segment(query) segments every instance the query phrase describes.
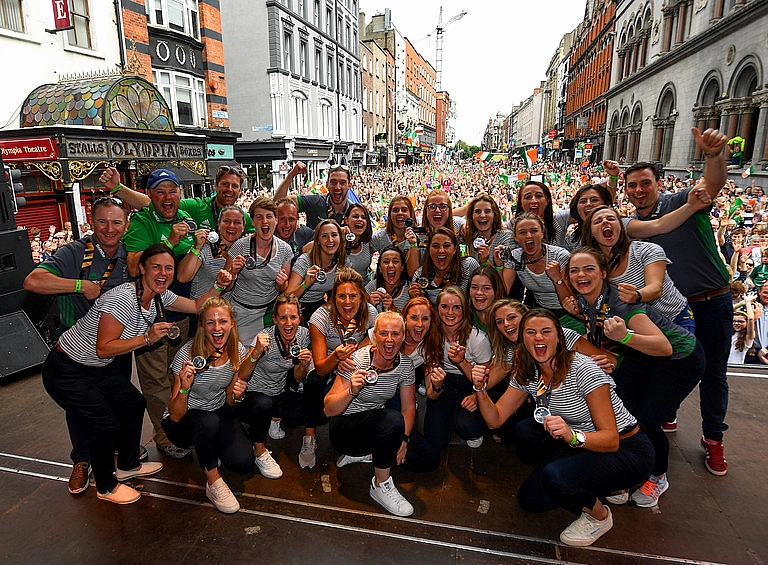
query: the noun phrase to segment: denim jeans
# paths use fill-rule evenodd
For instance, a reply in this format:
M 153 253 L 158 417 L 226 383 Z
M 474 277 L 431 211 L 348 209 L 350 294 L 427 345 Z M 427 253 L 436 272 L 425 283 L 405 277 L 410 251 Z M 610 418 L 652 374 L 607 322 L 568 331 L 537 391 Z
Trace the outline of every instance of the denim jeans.
M 656 357 L 643 354 L 635 350 L 630 350 L 623 356 L 621 364 L 614 375 L 616 386 L 616 392 L 626 407 L 639 421 L 657 453 L 652 473 L 658 476 L 668 471 L 669 442 L 661 426 L 667 419 L 669 414 L 677 410 L 680 404 L 696 386 L 703 372 L 705 364 L 705 353 L 698 339 L 693 352 L 685 358 L 673 360 L 669 357 Z
M 200 464 L 204 471 L 210 471 L 217 468 L 220 460 L 225 468 L 235 473 L 243 475 L 251 471 L 255 463 L 253 447 L 246 437 L 241 424 L 236 418 L 232 407 L 226 404 L 214 411 L 190 409 L 177 423 L 169 417 L 162 419 L 162 426 L 169 439 L 175 444 L 181 446 L 194 446 Z
M 43 368 L 42 377 L 44 387 L 53 400 L 64 409 L 79 430 L 83 433 L 89 444 L 90 460 L 98 491 L 103 494 L 111 491 L 117 486 L 114 452 L 118 451 L 117 468 L 128 471 L 139 466 L 139 449 L 144 412 L 146 405 L 145 399 L 130 381 L 130 374 L 126 375 L 123 367 L 117 366 L 94 367 L 81 365 L 55 347 L 50 352 Z
M 454 426 L 458 435 L 464 440 L 482 437 L 486 427 L 479 410 L 471 412 L 461 406 L 462 400 L 473 393 L 470 381 L 463 375 L 448 373 L 444 380 L 443 391 L 437 400 L 427 399 L 427 405 L 424 424 L 424 435 L 429 443 L 435 446 L 438 450 L 442 450 L 449 444 Z
M 518 491 L 518 502 L 522 509 L 529 512 L 542 512 L 561 507 L 577 515 L 581 513 L 583 508 L 593 508 L 598 496 L 604 496 L 613 491 L 630 488 L 642 482 L 649 476 L 654 456 L 653 447 L 643 431 L 621 441 L 615 453 L 598 453 L 585 449 L 571 448 L 562 440 L 555 439 L 530 417 L 517 424 L 515 438 L 518 456 L 525 463 L 539 463 L 529 477 L 523 482 Z
M 728 427 L 725 421 L 728 403 L 727 363 L 731 345 L 733 310 L 731 294 L 726 294 L 706 301 L 690 303 L 696 321 L 696 336 L 701 343 L 705 352 L 706 364 L 699 387 L 703 435 L 709 440 L 722 441 L 723 433 Z

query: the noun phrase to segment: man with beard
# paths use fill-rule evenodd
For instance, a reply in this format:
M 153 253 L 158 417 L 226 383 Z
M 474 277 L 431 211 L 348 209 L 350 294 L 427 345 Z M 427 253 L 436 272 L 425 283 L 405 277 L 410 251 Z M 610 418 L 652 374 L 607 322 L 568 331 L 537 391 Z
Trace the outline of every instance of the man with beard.
M 194 248 L 194 234 L 188 221 L 192 219 L 188 213 L 180 210 L 181 190 L 179 180 L 173 172 L 163 169 L 157 169 L 148 176 L 146 185 L 149 192 L 150 204 L 132 215 L 130 226 L 123 239 L 128 252 L 128 270 L 134 277 L 139 275 L 138 263 L 142 252 L 152 244 L 163 243 L 171 249 L 176 265 Z M 169 368 L 180 345 L 186 343 L 189 330 L 189 319 L 186 314 L 165 311 L 165 321 L 172 322 L 181 332 L 175 339 L 165 338 L 135 351 L 136 366 L 142 392 L 147 402 L 147 411 L 154 427 L 154 440 L 158 449 L 170 457 L 180 459 L 189 454 L 190 450 L 176 446 L 169 441 L 161 426 L 161 421 L 170 397 L 173 378 Z M 175 279 L 168 289 L 179 296 L 190 298 L 191 283 L 180 283 Z
M 25 279 L 23 285 L 26 290 L 39 294 L 58 295 L 59 322 L 55 339 L 85 314 L 96 299 L 105 292 L 130 280 L 126 265 L 127 251 L 121 240 L 127 226 L 127 213 L 121 201 L 113 197 L 103 197 L 95 200 L 92 205 L 93 234 L 64 245 L 50 258 L 36 267 Z M 90 470 L 88 441 L 67 414 L 67 424 L 72 445 L 70 456 L 73 463 L 72 471 L 68 484 L 70 494 L 81 494 L 88 489 Z M 114 364 L 126 363 L 130 375 L 131 353 L 115 357 Z
M 293 261 L 300 256 L 305 245 L 313 240 L 314 231 L 306 226 L 298 224 L 298 211 L 296 202 L 287 197 L 275 202 L 278 210 L 277 219 L 278 223 L 275 231 L 275 235 L 290 245 L 293 253 Z
M 329 166 L 326 184 L 327 194 L 313 194 L 287 195 L 288 188 L 296 175 L 306 171 L 306 165 L 300 161 L 293 167 L 284 180 L 279 186 L 274 196 L 276 202 L 287 197 L 296 203 L 297 210 L 306 214 L 306 222 L 308 227 L 313 230 L 322 219 L 333 219 L 342 224 L 344 215 L 350 203 L 347 198 L 348 191 L 352 186 L 350 169 L 346 165 L 338 164 Z

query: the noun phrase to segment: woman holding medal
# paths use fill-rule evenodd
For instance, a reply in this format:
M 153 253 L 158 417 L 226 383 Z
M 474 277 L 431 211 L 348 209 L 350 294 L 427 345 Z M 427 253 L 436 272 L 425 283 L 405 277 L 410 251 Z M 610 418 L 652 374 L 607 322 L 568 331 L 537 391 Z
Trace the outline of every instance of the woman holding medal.
M 482 193 L 471 200 L 467 208 L 468 221 L 462 227 L 462 236 L 465 243 L 468 255 L 476 259 L 481 265 L 485 265 L 494 259 L 493 250 L 498 246 L 516 245 L 511 231 L 502 228 L 501 210 L 493 198 L 486 193 Z
M 249 375 L 254 365 L 246 349 L 239 341 L 233 309 L 224 298 L 209 298 L 203 305 L 198 316 L 199 323 L 195 336 L 178 351 L 171 367 L 174 378 L 173 390 L 167 412 L 162 421 L 163 429 L 174 444 L 181 446 L 194 446 L 206 480 L 206 496 L 222 513 L 236 513 L 241 506 L 219 473 L 219 463 L 230 471 L 243 475 L 249 473 L 254 465 L 253 451 L 240 423 L 234 414 L 233 406 L 241 401 L 245 390 L 244 376 Z
M 413 290 L 411 296 L 425 295 L 433 304 L 441 290 L 450 285 L 456 285 L 466 294 L 471 273 L 480 265 L 473 257 L 461 257 L 458 240 L 456 233 L 444 227 L 439 227 L 430 233 L 427 239 L 427 251 L 424 255 L 422 265 L 415 271 L 413 280 L 417 283 L 411 286 Z
M 515 240 L 520 247 L 508 252 L 503 262 L 502 277 L 508 294 L 515 280 L 519 278 L 525 288 L 532 292 L 536 306 L 550 309 L 559 316 L 565 315 L 559 300 L 554 281 L 546 271 L 547 264 L 556 260 L 561 266 L 567 260 L 569 253 L 563 248 L 545 243 L 546 235 L 545 224 L 539 216 L 531 213 L 524 213 L 516 217 L 514 227 Z M 505 254 L 497 250 L 497 258 L 500 262 Z M 562 277 L 556 279 L 561 282 Z
M 389 245 L 380 252 L 375 278 L 365 287 L 371 302 L 379 313 L 388 310 L 401 311 L 411 297 L 409 289 L 411 284 L 408 278 L 405 263 L 405 254 L 398 248 Z
M 192 280 L 191 297 L 196 298 L 205 293 L 215 279 L 218 270 L 232 268 L 232 272 L 237 273 L 244 265 L 244 258 L 233 260 L 227 253 L 228 249 L 243 235 L 245 227 L 245 213 L 242 208 L 234 206 L 225 206 L 220 211 L 218 221 L 218 232 L 202 229 L 195 231 L 195 245 L 190 250 L 185 258 L 179 263 L 177 277 L 182 283 Z
M 325 303 L 325 294 L 332 290 L 336 273 L 346 265 L 346 254 L 345 247 L 342 243 L 343 235 L 341 226 L 334 220 L 327 219 L 320 222 L 316 227 L 311 250 L 302 254 L 294 263 L 288 284 L 287 294 L 295 294 L 299 299 L 302 306 L 302 319 L 308 321 L 316 310 Z
M 373 249 L 381 254 L 389 246 L 399 248 L 406 257 L 406 263 L 409 278 L 420 264 L 421 257 L 418 247 L 418 241 L 415 228 L 415 214 L 411 200 L 404 196 L 396 196 L 391 199 L 388 209 L 386 225 L 372 234 L 371 243 Z M 425 231 L 423 227 L 418 229 Z
M 323 398 L 338 366 L 347 362 L 371 327 L 377 314 L 376 310 L 368 301 L 362 278 L 355 270 L 345 267 L 337 273 L 327 304 L 317 309 L 309 321 L 309 328 L 314 368 L 307 376 L 304 386 L 305 411 L 310 414 L 322 409 Z M 307 428 L 299 458 L 299 463 L 302 468 L 312 468 L 315 464 L 316 437 L 314 428 Z
M 493 356 L 487 335 L 473 326 L 466 295 L 457 286 L 448 286 L 438 294 L 436 308 L 442 341 L 443 355 L 439 366 L 427 367 L 426 372 L 427 406 L 424 424 L 424 434 L 428 441 L 441 451 L 449 444 L 454 426 L 459 436 L 473 449 L 482 445 L 485 426 L 475 406 L 470 380 L 472 367 L 477 363 L 488 364 Z
M 371 497 L 389 512 L 398 516 L 408 516 L 414 513 L 413 506 L 400 494 L 391 477 L 391 468 L 397 465 L 416 472 L 427 472 L 436 469 L 439 463 L 439 452 L 413 429 L 416 415 L 416 407 L 413 364 L 410 358 L 400 351 L 405 338 L 405 325 L 399 313 L 385 312 L 377 317 L 374 327 L 374 344 L 354 352 L 349 369 L 336 375 L 332 388 L 325 397 L 325 412 L 331 419 L 329 430 L 331 444 L 343 454 L 336 463 L 339 468 L 357 462 L 373 462 L 374 472 L 369 491 Z M 400 396 L 400 410 L 385 407 L 385 403 L 396 395 Z
M 630 496 L 632 502 L 641 507 L 653 507 L 670 486 L 667 477 L 669 442 L 661 426 L 696 386 L 704 369 L 705 357 L 703 348 L 694 335 L 653 310 L 646 304 L 628 305 L 620 299 L 618 291 L 607 283 L 608 266 L 604 255 L 595 249 L 584 247 L 573 252 L 566 267 L 570 287 L 575 289 L 575 296 L 564 297 L 565 308 L 585 324 L 586 338 L 594 345 L 614 352 L 620 361 L 618 367 L 613 373 L 617 393 L 627 407 L 637 418 L 654 447 L 655 459 L 650 476 L 641 487 Z M 612 501 L 626 501 L 625 497 L 615 497 Z
M 372 229 L 369 212 L 363 204 L 356 203 L 349 206 L 345 212 L 343 220 L 349 231 L 345 234 L 345 245 L 346 261 L 345 266 L 352 268 L 360 274 L 366 284 L 371 280 L 370 272 L 373 253 L 373 249 L 371 245 Z
M 173 324 L 166 322 L 154 322 L 158 307 L 191 314 L 208 298 L 217 295 L 231 282 L 231 274 L 221 269 L 213 287 L 196 301 L 177 296 L 167 289 L 173 280 L 174 259 L 170 249 L 164 244 L 156 244 L 147 248 L 139 258 L 139 278 L 133 283 L 122 284 L 99 297 L 89 311 L 64 333 L 50 353 L 43 368 L 42 379 L 47 392 L 65 410 L 90 442 L 90 460 L 96 482 L 98 498 L 120 504 L 132 503 L 140 499 L 140 493 L 133 488 L 117 483 L 136 477 L 154 474 L 163 468 L 161 463 L 139 463 L 139 446 L 144 410 L 148 403 L 132 384 L 124 366 L 112 367 L 114 357 L 151 345 L 167 336 Z M 157 429 L 162 417 L 163 407 L 157 415 Z M 168 382 L 168 398 L 172 390 Z M 118 454 L 115 470 L 115 450 Z
M 560 323 L 550 310 L 534 309 L 525 314 L 520 323 L 520 335 L 513 362 L 513 378 L 503 396 L 495 404 L 487 394 L 487 369 L 479 364 L 472 370 L 472 379 L 477 405 L 489 427 L 498 428 L 532 395 L 537 401 L 534 416 L 521 421 L 515 430 L 518 457 L 525 463 L 538 465 L 519 488 L 517 498 L 521 507 L 528 512 L 542 512 L 561 507 L 580 516 L 559 535 L 563 543 L 574 546 L 589 546 L 613 527 L 612 512 L 597 497 L 641 483 L 649 474 L 654 458 L 653 448 L 633 415 L 628 411 L 615 391 L 613 381 L 588 357 L 568 350 Z
M 270 197 L 258 197 L 252 202 L 249 213 L 256 232 L 241 238 L 232 244 L 228 251 L 236 277 L 234 285 L 229 296 L 238 322 L 239 336 L 243 343 L 249 343 L 265 327 L 271 325 L 273 304 L 278 294 L 287 289 L 293 252 L 288 244 L 274 235 L 277 224 L 277 207 Z
M 286 421 L 306 426 L 305 437 L 310 434 L 314 437 L 315 429 L 324 419 L 322 411 L 317 409 L 312 413 L 305 409 L 304 395 L 297 391 L 298 384 L 304 380 L 312 363 L 309 330 L 301 324 L 301 308 L 297 298 L 290 294 L 282 294 L 276 299 L 273 315 L 274 326 L 267 328 L 255 338 L 254 351 L 257 361 L 249 380 L 243 402 L 236 407 L 236 411 L 241 420 L 248 425 L 249 436 L 253 444 L 257 466 L 264 477 L 275 479 L 282 477 L 282 470 L 264 445 L 269 432 L 272 437 L 286 434 L 280 428 L 280 421 L 271 418 L 278 417 Z

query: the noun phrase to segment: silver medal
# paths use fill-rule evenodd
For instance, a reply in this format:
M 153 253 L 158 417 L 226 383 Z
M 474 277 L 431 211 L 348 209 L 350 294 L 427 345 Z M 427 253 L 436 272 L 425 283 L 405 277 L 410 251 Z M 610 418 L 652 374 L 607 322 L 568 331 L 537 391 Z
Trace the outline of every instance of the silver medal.
M 246 269 L 251 270 L 255 268 L 256 266 L 256 261 L 252 256 L 248 256 L 245 261 L 245 267 Z
M 376 383 L 378 379 L 378 375 L 377 371 L 371 368 L 365 372 L 365 374 L 364 378 L 366 383 L 372 385 L 376 384 Z
M 201 371 L 205 368 L 207 364 L 206 359 L 202 356 L 197 356 L 192 359 L 192 363 L 196 371 Z
M 189 231 L 193 231 L 197 230 L 197 226 L 196 222 L 192 219 L 184 219 L 185 223 L 189 226 Z
M 345 236 L 345 240 L 349 243 L 354 243 L 354 242 L 356 238 L 355 234 L 351 232 L 348 232 Z
M 381 293 L 382 294 L 387 294 L 386 289 L 382 287 L 378 287 L 380 288 L 377 288 L 377 292 Z
M 486 244 L 486 239 L 482 237 L 478 237 L 473 241 L 473 245 L 475 249 Z
M 536 422 L 543 424 L 546 417 L 550 416 L 551 414 L 548 408 L 543 406 L 540 406 L 535 409 L 533 413 L 533 417 Z
M 316 278 L 316 282 L 321 283 L 321 284 L 326 282 L 327 278 L 327 276 L 325 272 L 321 270 L 317 273 Z
M 180 328 L 175 325 L 173 325 L 168 329 L 167 333 L 167 337 L 172 340 L 177 338 L 180 336 L 181 332 Z
M 499 254 L 501 260 L 506 262 L 511 260 L 512 256 L 510 247 L 506 246 L 502 248 L 501 247 Z
M 296 343 L 292 343 L 289 349 L 289 350 L 291 357 L 295 359 L 298 359 L 300 355 L 301 349 L 300 345 Z
M 210 243 L 214 244 L 218 242 L 220 238 L 218 233 L 214 232 L 216 231 L 212 231 L 208 233 L 207 237 L 207 241 Z

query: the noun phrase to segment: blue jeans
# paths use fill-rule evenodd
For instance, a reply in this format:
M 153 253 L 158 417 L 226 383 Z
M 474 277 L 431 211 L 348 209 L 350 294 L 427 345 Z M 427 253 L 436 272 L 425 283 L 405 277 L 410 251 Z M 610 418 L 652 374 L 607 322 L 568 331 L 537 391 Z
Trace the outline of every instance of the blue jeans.
M 577 515 L 581 513 L 583 508 L 593 508 L 598 496 L 604 496 L 613 491 L 630 488 L 642 482 L 649 476 L 654 457 L 653 447 L 643 431 L 621 441 L 615 453 L 600 453 L 570 447 L 562 440 L 556 440 L 531 418 L 523 419 L 516 427 L 515 438 L 518 456 L 525 463 L 538 462 L 538 466 L 518 489 L 518 502 L 521 508 L 528 512 L 543 512 L 561 507 Z
M 706 364 L 699 387 L 700 391 L 700 405 L 703 435 L 709 440 L 722 441 L 723 433 L 728 427 L 725 421 L 728 403 L 727 363 L 731 345 L 733 310 L 731 294 L 727 293 L 707 301 L 690 303 L 696 322 L 696 336 L 701 343 L 705 352 Z
M 659 476 L 667 472 L 669 449 L 668 439 L 661 426 L 667 419 L 669 414 L 677 410 L 680 404 L 696 386 L 703 372 L 705 364 L 705 355 L 702 347 L 698 340 L 693 352 L 685 358 L 673 360 L 669 357 L 653 357 L 631 349 L 623 356 L 621 364 L 613 377 L 616 383 L 616 392 L 626 407 L 637 419 L 653 445 L 656 455 L 652 474 Z
M 242 426 L 235 416 L 232 407 L 226 404 L 214 411 L 191 409 L 176 423 L 169 417 L 164 418 L 161 424 L 169 439 L 175 444 L 181 446 L 194 445 L 200 464 L 204 471 L 210 471 L 217 468 L 220 460 L 225 468 L 235 473 L 243 475 L 251 471 L 255 463 L 253 447 L 246 437 Z
M 464 440 L 482 437 L 486 427 L 479 410 L 471 412 L 461 406 L 462 400 L 473 393 L 470 381 L 463 375 L 448 373 L 444 380 L 443 391 L 437 400 L 427 399 L 427 405 L 424 424 L 424 437 L 440 451 L 449 445 L 454 425 L 458 435 Z

